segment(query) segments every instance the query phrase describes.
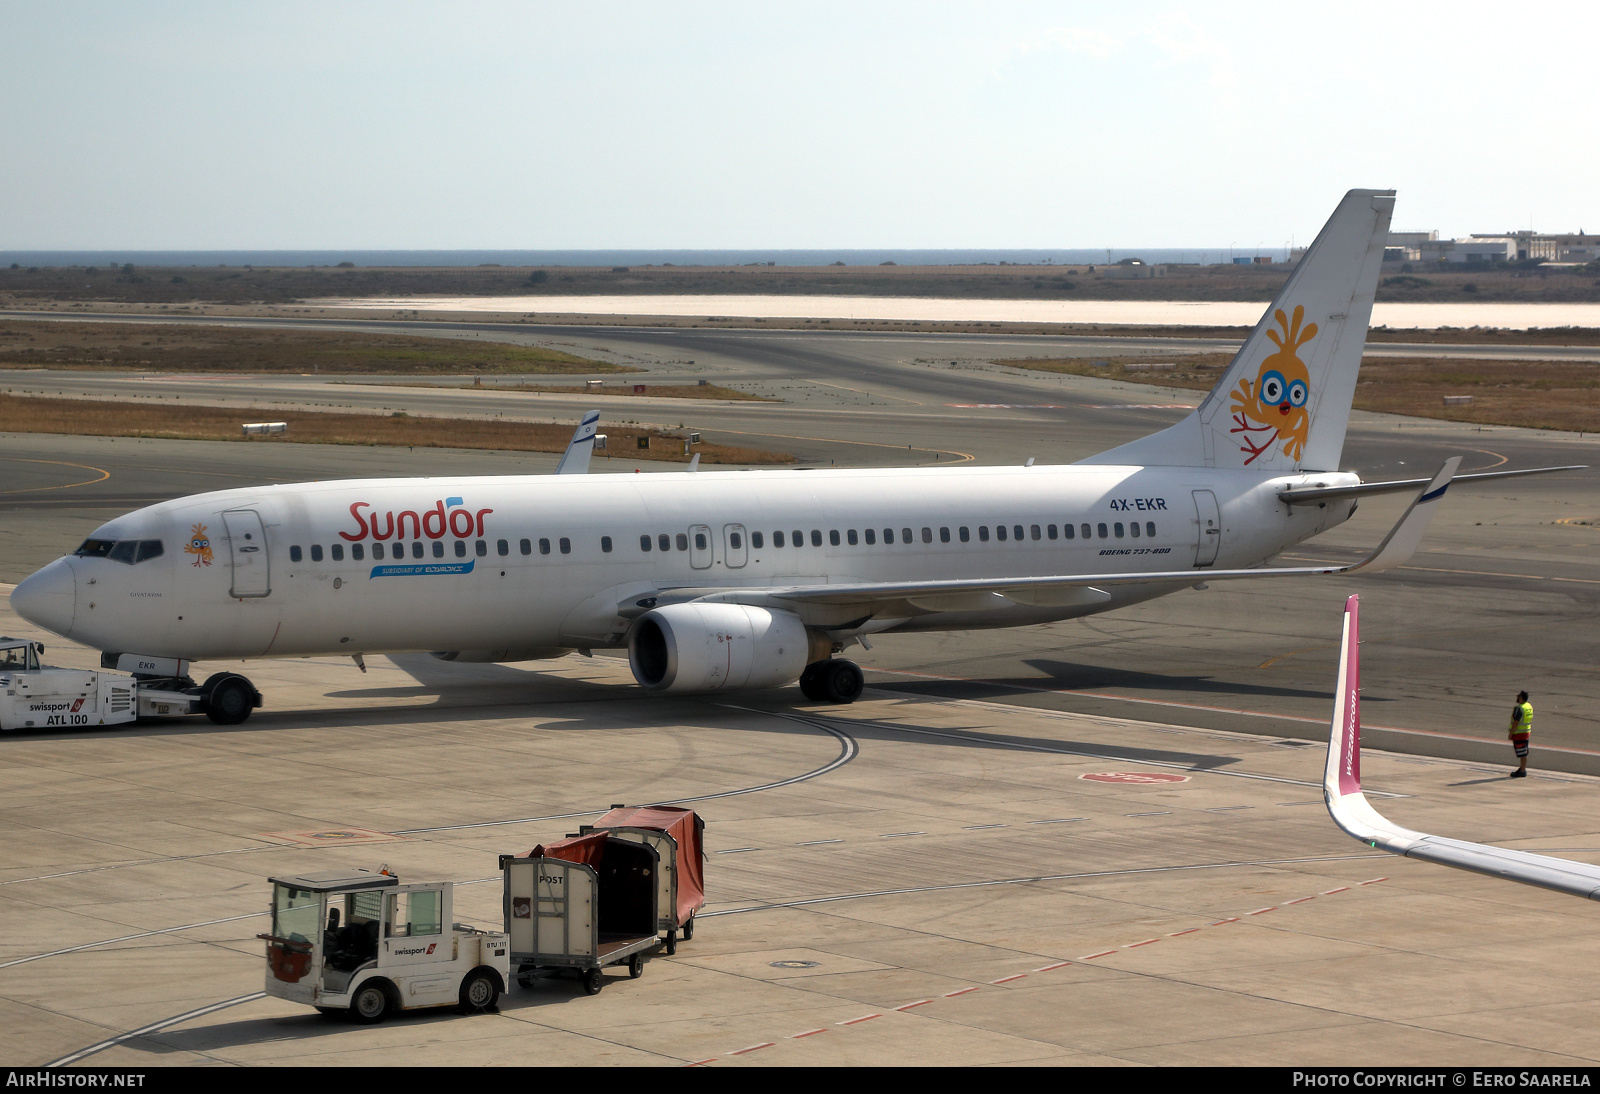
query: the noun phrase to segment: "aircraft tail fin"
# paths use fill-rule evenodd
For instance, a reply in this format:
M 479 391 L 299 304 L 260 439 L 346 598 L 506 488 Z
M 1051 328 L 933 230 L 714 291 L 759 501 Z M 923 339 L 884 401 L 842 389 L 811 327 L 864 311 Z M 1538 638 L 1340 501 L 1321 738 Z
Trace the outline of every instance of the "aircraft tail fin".
M 558 465 L 555 474 L 587 474 L 593 451 L 595 434 L 597 433 L 600 411 L 596 409 L 585 413 Z
M 1394 191 L 1352 190 L 1346 194 L 1219 380 L 1194 413 L 1170 428 L 1081 461 L 1085 463 L 1253 468 L 1277 473 L 1299 470 L 1333 471 L 1338 469 L 1394 202 Z

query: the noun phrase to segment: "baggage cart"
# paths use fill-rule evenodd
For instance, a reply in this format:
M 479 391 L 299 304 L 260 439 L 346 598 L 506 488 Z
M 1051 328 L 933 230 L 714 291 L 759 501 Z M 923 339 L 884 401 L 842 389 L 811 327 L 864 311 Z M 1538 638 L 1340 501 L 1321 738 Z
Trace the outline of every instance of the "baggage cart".
M 670 955 L 675 953 L 680 930 L 685 941 L 693 938 L 694 915 L 704 904 L 703 838 L 704 822 L 693 810 L 663 805 L 632 807 L 615 803 L 594 825 L 580 827 L 580 835 L 602 830 L 615 837 L 641 843 L 655 850 L 659 858 L 657 930 L 665 932 L 665 952 Z
M 598 993 L 603 983 L 603 967 L 626 963 L 630 979 L 641 976 L 645 953 L 662 945 L 657 932 L 660 858 L 656 850 L 644 843 L 596 831 L 534 848 L 526 857 L 502 855 L 499 860 L 504 877 L 504 920 L 510 939 L 510 961 L 517 969 L 519 985 L 530 987 L 536 977 L 575 971 L 589 995 Z

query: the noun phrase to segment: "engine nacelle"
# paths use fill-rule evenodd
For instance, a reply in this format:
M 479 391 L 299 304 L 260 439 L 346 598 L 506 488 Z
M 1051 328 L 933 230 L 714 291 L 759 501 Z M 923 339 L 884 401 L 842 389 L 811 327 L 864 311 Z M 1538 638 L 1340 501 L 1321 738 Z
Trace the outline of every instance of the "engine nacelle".
M 568 647 L 541 647 L 539 648 L 486 650 L 450 651 L 432 651 L 430 656 L 448 662 L 475 663 L 504 663 L 558 658 L 572 652 Z
M 781 686 L 797 680 L 808 664 L 811 644 L 803 622 L 792 613 L 742 605 L 685 603 L 650 610 L 636 621 L 629 635 L 629 662 L 635 678 L 644 688 L 663 693 L 688 693 Z

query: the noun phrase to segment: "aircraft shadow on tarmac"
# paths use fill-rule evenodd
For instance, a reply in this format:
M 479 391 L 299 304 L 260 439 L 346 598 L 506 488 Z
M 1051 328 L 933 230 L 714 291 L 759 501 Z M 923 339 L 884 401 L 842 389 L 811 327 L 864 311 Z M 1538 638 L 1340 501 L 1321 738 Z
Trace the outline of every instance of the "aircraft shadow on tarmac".
M 923 731 L 914 724 L 836 717 L 837 707 L 796 702 L 796 689 L 774 689 L 721 696 L 660 697 L 610 681 L 585 681 L 541 673 L 538 669 L 491 663 L 444 663 L 420 653 L 388 658 L 417 681 L 416 685 L 350 689 L 325 693 L 329 699 L 436 698 L 431 704 L 282 711 L 263 708 L 240 726 L 218 726 L 201 717 L 144 720 L 114 729 L 20 731 L 0 737 L 0 747 L 46 735 L 53 739 L 156 737 L 298 731 L 310 726 L 333 729 L 396 728 L 445 720 L 456 723 L 536 717 L 540 731 L 604 732 L 656 721 L 663 726 L 727 728 L 716 724 L 731 716 L 740 720 L 740 732 L 792 735 L 807 733 L 804 724 L 814 719 L 861 741 L 902 744 L 912 741 L 958 747 L 1031 751 L 1182 766 L 1204 771 L 1239 763 L 1239 757 L 1128 747 L 1102 741 L 1003 735 L 963 726 Z M 1016 694 L 1016 687 L 1038 688 L 1038 679 L 1022 681 L 959 681 L 877 685 L 896 692 L 939 698 L 980 698 Z M 1191 686 L 1202 679 L 1095 669 L 1042 661 L 1029 663 L 1060 675 L 1065 670 L 1099 673 L 1089 686 L 1139 686 L 1168 689 Z M 1260 693 L 1332 700 L 1328 694 L 1269 687 Z M 1217 683 L 1216 691 L 1245 690 Z
M 1044 674 L 1045 678 L 1027 677 L 875 683 L 874 686 L 897 692 L 944 698 L 994 698 L 1051 687 L 1074 691 L 1087 690 L 1122 689 L 1137 692 L 1156 692 L 1218 697 L 1244 696 L 1307 699 L 1331 705 L 1334 697 L 1332 691 L 1253 684 L 1207 676 L 1165 674 L 1031 658 L 1024 663 Z M 1375 695 L 1371 700 L 1375 703 L 1387 701 Z

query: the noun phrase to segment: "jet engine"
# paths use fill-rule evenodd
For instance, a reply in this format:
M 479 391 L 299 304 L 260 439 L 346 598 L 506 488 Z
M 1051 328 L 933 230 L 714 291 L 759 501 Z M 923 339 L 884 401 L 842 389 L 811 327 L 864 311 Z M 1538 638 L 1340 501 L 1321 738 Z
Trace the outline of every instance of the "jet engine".
M 781 686 L 796 681 L 809 663 L 812 643 L 803 623 L 794 613 L 741 605 L 714 603 L 686 603 L 655 608 L 637 619 L 629 635 L 629 662 L 635 678 L 642 687 L 661 693 L 688 693 Z
M 534 660 L 552 659 L 573 652 L 567 647 L 541 647 L 540 648 L 454 651 L 432 651 L 430 656 L 448 662 L 477 663 L 505 663 Z

